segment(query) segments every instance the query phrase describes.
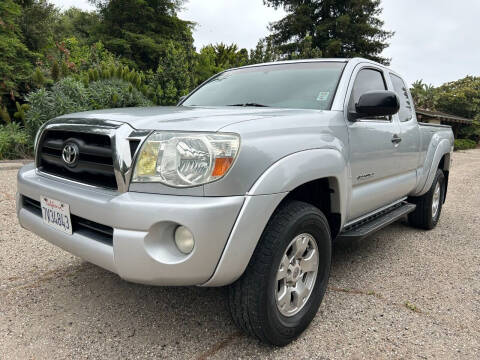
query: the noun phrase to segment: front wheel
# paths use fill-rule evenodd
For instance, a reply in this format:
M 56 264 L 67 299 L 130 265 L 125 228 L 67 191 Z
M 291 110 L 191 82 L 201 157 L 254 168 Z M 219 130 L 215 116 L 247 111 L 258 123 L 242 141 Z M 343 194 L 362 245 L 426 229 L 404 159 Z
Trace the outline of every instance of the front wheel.
M 435 228 L 439 220 L 445 196 L 445 177 L 443 171 L 438 168 L 432 185 L 429 191 L 421 197 L 412 198 L 409 200 L 417 205 L 417 206 L 414 212 L 410 213 L 408 217 L 410 225 L 419 228 L 429 230 Z
M 310 323 L 316 314 L 326 290 L 330 270 L 332 245 L 328 222 L 320 210 L 309 204 L 293 200 L 281 206 L 272 217 L 267 226 L 244 274 L 237 282 L 230 286 L 229 297 L 229 306 L 234 322 L 247 333 L 258 338 L 264 342 L 280 346 L 288 344 L 302 333 Z

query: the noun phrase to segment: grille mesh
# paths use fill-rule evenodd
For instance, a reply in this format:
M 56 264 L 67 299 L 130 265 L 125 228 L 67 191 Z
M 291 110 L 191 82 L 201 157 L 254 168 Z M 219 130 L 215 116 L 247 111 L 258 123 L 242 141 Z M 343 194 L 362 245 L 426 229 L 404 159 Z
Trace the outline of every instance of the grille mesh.
M 43 135 L 39 146 L 38 167 L 40 171 L 72 180 L 91 185 L 114 189 L 118 189 L 117 188 L 113 164 L 113 154 L 110 137 L 106 135 L 90 133 L 86 133 L 54 130 L 47 130 Z M 67 166 L 62 158 L 62 151 L 66 143 L 73 143 L 77 145 L 79 150 L 79 159 L 77 164 L 72 167 Z

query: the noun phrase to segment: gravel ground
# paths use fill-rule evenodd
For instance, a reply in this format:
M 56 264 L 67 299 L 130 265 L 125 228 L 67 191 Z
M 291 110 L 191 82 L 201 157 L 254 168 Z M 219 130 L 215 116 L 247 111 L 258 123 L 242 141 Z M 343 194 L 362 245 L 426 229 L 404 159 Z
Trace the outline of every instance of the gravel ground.
M 155 288 L 126 283 L 116 276 L 58 249 L 19 227 L 15 215 L 14 202 L 16 170 L 11 170 L 13 163 L 0 170 L 0 359 L 127 358 L 219 358 L 323 359 L 402 358 L 480 359 L 480 215 L 480 149 L 455 154 L 447 202 L 438 227 L 430 232 L 415 230 L 399 222 L 359 243 L 337 246 L 334 255 L 331 281 L 323 303 L 311 326 L 297 341 L 284 348 L 271 348 L 238 332 L 227 313 L 225 289 L 187 288 Z

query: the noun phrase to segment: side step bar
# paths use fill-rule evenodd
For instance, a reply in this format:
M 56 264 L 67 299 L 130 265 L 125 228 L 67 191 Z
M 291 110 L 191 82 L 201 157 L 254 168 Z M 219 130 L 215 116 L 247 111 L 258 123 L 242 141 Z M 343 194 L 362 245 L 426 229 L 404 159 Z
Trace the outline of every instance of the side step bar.
M 391 224 L 406 215 L 414 211 L 417 205 L 406 202 L 402 202 L 391 208 L 386 210 L 376 215 L 361 221 L 348 227 L 338 235 L 337 240 L 359 240 L 364 238 Z

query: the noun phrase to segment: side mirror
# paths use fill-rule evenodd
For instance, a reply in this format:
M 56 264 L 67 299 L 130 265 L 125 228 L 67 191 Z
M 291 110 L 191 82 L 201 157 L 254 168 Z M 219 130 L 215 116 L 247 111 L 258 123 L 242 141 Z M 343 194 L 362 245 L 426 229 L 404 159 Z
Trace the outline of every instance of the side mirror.
M 387 116 L 396 114 L 400 108 L 400 102 L 395 92 L 389 91 L 369 91 L 360 96 L 358 103 L 354 105 L 357 112 L 348 114 L 351 121 L 355 121 L 360 118 L 368 117 Z

